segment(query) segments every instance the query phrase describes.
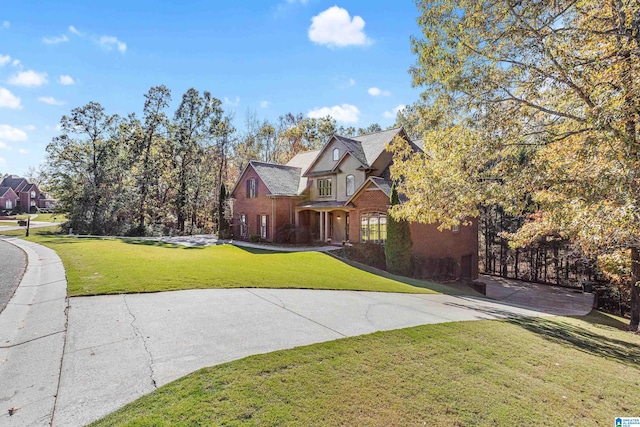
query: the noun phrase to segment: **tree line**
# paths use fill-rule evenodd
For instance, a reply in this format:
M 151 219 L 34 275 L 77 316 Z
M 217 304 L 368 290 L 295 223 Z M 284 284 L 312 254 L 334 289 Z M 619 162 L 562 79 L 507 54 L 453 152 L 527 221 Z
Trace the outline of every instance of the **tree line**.
M 238 130 L 233 124 L 233 115 L 224 111 L 221 101 L 208 93 L 190 89 L 183 94 L 178 107 L 171 116 L 168 112 L 172 92 L 165 86 L 155 86 L 145 94 L 141 117 L 132 112 L 125 117 L 109 113 L 96 101 L 77 108 L 61 118 L 60 133 L 48 144 L 45 171 L 47 189 L 59 198 L 59 209 L 68 213 L 68 227 L 81 234 L 138 236 L 164 234 L 188 234 L 216 231 L 225 211 L 221 194 L 226 194 L 227 186 L 233 184 L 242 170 L 252 160 L 283 164 L 299 152 L 320 148 L 334 133 L 349 136 L 382 130 L 378 124 L 366 128 L 338 127 L 333 118 L 309 118 L 299 114 L 287 113 L 274 122 L 258 118 L 255 113 L 247 112 L 244 129 Z

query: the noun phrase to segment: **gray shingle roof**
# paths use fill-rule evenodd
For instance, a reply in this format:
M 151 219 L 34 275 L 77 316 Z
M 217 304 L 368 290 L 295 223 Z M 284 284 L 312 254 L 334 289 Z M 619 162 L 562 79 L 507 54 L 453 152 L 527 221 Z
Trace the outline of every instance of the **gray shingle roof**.
M 301 174 L 301 168 L 254 161 L 249 162 L 260 178 L 267 187 L 269 191 L 272 195 L 287 195 L 294 196 L 298 194 L 299 183 Z
M 9 187 L 16 191 L 16 189 L 24 183 L 25 185 L 28 183 L 25 178 L 22 178 L 18 176 L 12 175 L 10 175 L 3 179 L 1 183 L 0 182 L 0 186 L 5 187 Z
M 4 197 L 7 192 L 12 188 L 8 187 L 0 187 L 0 197 Z
M 365 166 L 370 166 L 370 163 L 367 158 L 363 149 L 361 142 L 345 137 L 337 135 L 334 135 L 334 137 L 343 143 L 347 148 L 350 153 L 354 155 L 358 161 L 359 161 Z
M 314 150 L 312 151 L 302 152 L 293 157 L 286 165 L 287 166 L 300 168 L 302 173 L 300 177 L 298 187 L 297 194 L 302 194 L 306 188 L 308 181 L 307 177 L 303 176 L 306 172 L 317 156 L 321 150 Z
M 372 165 L 379 156 L 384 152 L 386 144 L 391 141 L 400 132 L 402 128 L 391 129 L 374 133 L 357 136 L 351 139 L 358 142 L 364 154 L 368 166 Z
M 370 177 L 369 179 L 375 183 L 386 195 L 390 197 L 392 188 L 392 182 L 389 180 L 383 178 L 377 177 Z

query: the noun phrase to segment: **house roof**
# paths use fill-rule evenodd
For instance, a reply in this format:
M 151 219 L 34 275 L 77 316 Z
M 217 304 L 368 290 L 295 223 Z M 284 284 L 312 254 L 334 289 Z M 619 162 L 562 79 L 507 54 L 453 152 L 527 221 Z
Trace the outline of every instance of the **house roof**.
M 15 175 L 11 175 L 4 178 L 0 183 L 0 187 L 9 187 L 16 191 L 21 191 L 23 186 L 27 185 L 28 181 L 24 178 Z
M 6 194 L 6 193 L 10 191 L 10 190 L 13 191 L 12 188 L 3 186 L 1 186 L 0 189 L 0 197 L 4 197 Z
M 321 150 L 314 150 L 312 151 L 302 152 L 295 155 L 292 159 L 287 162 L 286 166 L 296 167 L 301 169 L 301 175 L 299 181 L 298 187 L 297 194 L 302 194 L 305 190 L 307 186 L 308 180 L 306 176 L 304 176 L 311 165 Z
M 381 177 L 377 177 L 371 176 L 359 187 L 349 199 L 346 203 L 352 203 L 362 192 L 364 190 L 371 185 L 373 185 L 383 192 L 387 196 L 390 198 L 392 187 L 392 181 L 385 179 Z
M 392 141 L 395 136 L 401 133 L 407 137 L 402 127 L 382 131 L 353 137 L 346 137 L 338 135 L 333 135 L 320 151 L 310 166 L 311 167 L 329 145 L 329 142 L 334 139 L 338 140 L 347 148 L 348 152 L 354 156 L 365 168 L 371 167 L 385 150 L 386 144 Z M 307 175 L 309 171 L 305 171 L 304 174 Z M 416 144 L 416 148 L 420 148 Z
M 400 127 L 379 132 L 357 136 L 352 138 L 355 142 L 356 140 L 362 148 L 368 165 L 371 166 L 385 150 L 386 144 L 393 140 L 396 135 L 404 130 Z
M 285 195 L 294 196 L 298 194 L 299 183 L 301 174 L 301 168 L 283 165 L 279 165 L 270 163 L 251 161 L 250 164 L 268 189 L 272 195 Z
M 353 205 L 344 201 L 328 200 L 330 201 L 306 201 L 301 203 L 297 205 L 297 208 L 330 208 L 349 207 L 353 207 Z

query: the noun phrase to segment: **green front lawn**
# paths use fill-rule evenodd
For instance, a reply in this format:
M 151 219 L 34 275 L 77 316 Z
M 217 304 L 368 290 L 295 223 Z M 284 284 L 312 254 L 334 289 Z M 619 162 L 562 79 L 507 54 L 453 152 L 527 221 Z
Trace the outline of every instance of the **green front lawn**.
M 599 312 L 580 318 L 553 318 L 447 323 L 372 334 L 255 356 L 198 371 L 158 389 L 97 422 L 95 426 L 162 426 L 185 425 L 269 426 L 575 426 L 613 425 L 617 416 L 637 416 L 640 403 L 640 337 L 620 330 L 625 323 Z
M 432 293 L 445 290 L 454 293 L 463 293 L 432 282 L 411 281 L 403 284 L 397 276 L 382 277 L 350 266 L 325 254 L 313 252 L 288 253 L 241 248 L 229 245 L 211 247 L 189 248 L 147 240 L 84 238 L 64 236 L 33 235 L 28 239 L 54 249 L 63 261 L 68 277 L 68 292 L 69 296 L 122 293 L 150 292 L 202 288 L 237 288 L 242 287 L 275 288 L 331 289 L 415 293 Z

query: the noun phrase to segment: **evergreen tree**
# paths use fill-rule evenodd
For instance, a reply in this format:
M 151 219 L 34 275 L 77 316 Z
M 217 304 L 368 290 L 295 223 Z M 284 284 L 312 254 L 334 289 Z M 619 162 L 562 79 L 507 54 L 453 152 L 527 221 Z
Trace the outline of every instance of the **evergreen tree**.
M 396 220 L 391 213 L 387 220 L 387 238 L 385 246 L 385 253 L 387 268 L 388 271 L 395 274 L 406 275 L 410 274 L 411 266 L 411 251 L 412 243 L 410 230 L 408 222 L 402 219 Z M 390 202 L 391 207 L 399 205 L 399 198 L 395 183 L 392 187 Z
M 225 234 L 225 231 L 229 229 L 229 225 L 225 217 L 225 209 L 226 205 L 227 197 L 226 187 L 224 183 L 221 183 L 220 188 L 219 198 L 218 205 L 218 214 L 217 212 L 218 220 L 218 237 L 222 238 L 223 234 Z

